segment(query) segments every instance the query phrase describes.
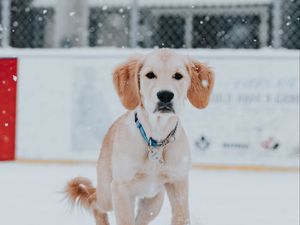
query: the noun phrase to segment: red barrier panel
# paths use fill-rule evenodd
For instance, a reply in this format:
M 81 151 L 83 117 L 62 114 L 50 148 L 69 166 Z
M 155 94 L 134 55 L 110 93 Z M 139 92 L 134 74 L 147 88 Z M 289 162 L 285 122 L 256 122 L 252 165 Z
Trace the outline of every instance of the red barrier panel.
M 13 58 L 0 58 L 0 160 L 15 160 L 15 148 L 16 114 L 16 102 L 17 80 L 17 59 Z

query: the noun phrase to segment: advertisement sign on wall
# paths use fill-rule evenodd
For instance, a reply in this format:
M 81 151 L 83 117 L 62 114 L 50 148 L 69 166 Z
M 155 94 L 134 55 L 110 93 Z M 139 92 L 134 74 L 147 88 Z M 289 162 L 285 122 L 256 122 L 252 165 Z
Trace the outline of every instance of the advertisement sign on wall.
M 15 137 L 16 115 L 16 100 L 17 78 L 17 59 L 9 58 L 0 58 L 0 160 L 13 160 L 15 157 Z

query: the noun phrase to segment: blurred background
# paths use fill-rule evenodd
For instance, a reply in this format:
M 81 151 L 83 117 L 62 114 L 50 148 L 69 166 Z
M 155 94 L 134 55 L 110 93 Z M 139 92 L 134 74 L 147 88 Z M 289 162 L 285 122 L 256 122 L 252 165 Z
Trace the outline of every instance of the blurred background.
M 225 48 L 232 48 L 257 49 L 266 47 L 294 49 L 300 49 L 300 28 L 299 30 L 300 4 L 299 0 L 189 0 L 184 1 L 172 0 L 161 1 L 155 0 L 148 1 L 144 0 L 106 0 L 75 0 L 69 1 L 47 0 L 1 0 L 0 8 L 1 14 L 0 24 L 1 42 L 1 47 L 32 48 L 56 48 L 85 47 L 113 47 L 134 48 L 138 47 L 145 48 L 159 47 L 180 48 L 208 48 L 212 49 Z
M 145 54 L 154 48 L 171 48 L 195 58 L 212 67 L 216 73 L 216 84 L 209 109 L 200 112 L 188 106 L 183 116 L 192 144 L 195 161 L 210 163 L 287 165 L 292 166 L 298 165 L 299 147 L 299 67 L 300 29 L 300 0 L 190 0 L 184 1 L 106 0 L 74 0 L 70 1 L 46 0 L 1 0 L 0 9 L 0 52 L 2 57 L 17 58 L 15 77 L 19 74 L 17 102 L 17 119 L 15 140 L 7 136 L 4 140 L 10 140 L 15 156 L 23 158 L 50 158 L 95 159 L 101 145 L 102 138 L 110 124 L 124 111 L 113 90 L 111 76 L 114 67 L 131 55 L 137 53 Z M 7 92 L 7 84 L 2 84 L 3 93 Z
M 195 58 L 212 67 L 216 73 L 216 83 L 210 106 L 204 111 L 195 110 L 189 104 L 182 116 L 191 140 L 195 163 L 238 165 L 264 165 L 298 167 L 299 145 L 299 66 L 300 30 L 300 0 L 189 0 L 183 1 L 107 0 L 0 0 L 0 58 L 13 58 L 15 62 L 6 63 L 6 81 L 2 80 L 2 108 L 9 107 L 13 109 L 11 113 L 2 114 L 2 143 L 7 143 L 6 151 L 14 154 L 5 158 L 46 159 L 96 159 L 104 134 L 111 124 L 124 110 L 114 92 L 111 80 L 113 68 L 132 54 L 140 53 L 145 54 L 154 48 L 172 48 L 177 51 Z M 10 135 L 4 133 L 10 129 Z M 9 119 L 12 126 L 5 120 Z
M 216 80 L 209 106 L 203 110 L 197 110 L 187 103 L 181 116 L 182 121 L 190 141 L 193 159 L 193 167 L 190 177 L 190 202 L 192 225 L 299 225 L 299 98 L 300 0 L 92 0 L 0 0 L 0 225 L 13 225 L 94 224 L 92 217 L 79 211 L 70 214 L 68 204 L 63 204 L 61 192 L 67 180 L 75 176 L 86 176 L 95 183 L 95 165 L 105 133 L 115 119 L 125 111 L 116 95 L 112 82 L 112 70 L 133 54 L 146 54 L 156 48 L 169 48 L 205 63 L 215 71 Z M 170 220 L 170 206 L 165 202 L 160 216 L 152 224 L 168 224 Z M 114 217 L 110 215 L 114 225 Z

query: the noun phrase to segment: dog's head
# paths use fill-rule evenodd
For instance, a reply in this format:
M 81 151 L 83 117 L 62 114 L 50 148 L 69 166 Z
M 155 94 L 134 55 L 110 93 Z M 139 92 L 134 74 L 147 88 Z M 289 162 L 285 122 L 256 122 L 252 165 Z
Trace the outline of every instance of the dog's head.
M 147 55 L 131 58 L 126 63 L 119 66 L 115 69 L 113 78 L 115 87 L 123 105 L 128 109 L 133 110 L 140 104 L 148 113 L 157 114 L 174 115 L 180 112 L 186 98 L 188 98 L 192 105 L 199 109 L 204 108 L 208 105 L 209 99 L 214 82 L 214 75 L 211 69 L 199 62 L 188 57 L 176 53 L 168 49 L 158 49 Z

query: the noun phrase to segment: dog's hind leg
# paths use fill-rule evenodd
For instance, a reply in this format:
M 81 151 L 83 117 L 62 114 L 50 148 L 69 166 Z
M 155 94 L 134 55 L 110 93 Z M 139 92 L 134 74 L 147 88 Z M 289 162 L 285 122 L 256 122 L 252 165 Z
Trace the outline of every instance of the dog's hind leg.
M 97 201 L 97 206 L 94 211 L 93 211 L 96 222 L 96 225 L 109 225 L 108 219 L 107 212 L 112 210 L 112 203 L 110 187 L 110 182 L 104 179 L 103 174 L 102 174 L 98 172 L 98 183 L 96 191 Z M 102 181 L 104 180 L 105 182 Z
M 96 209 L 93 212 L 96 223 L 96 225 L 109 225 L 108 217 L 107 213 L 103 213 Z
M 107 212 L 112 210 L 112 206 L 110 194 L 111 196 L 111 194 L 104 191 L 98 186 L 97 189 L 97 208 L 93 211 L 96 222 L 96 225 L 109 225 L 108 216 L 107 217 Z
M 136 218 L 136 225 L 148 225 L 159 213 L 161 209 L 163 203 L 164 197 L 164 191 L 162 191 L 152 198 L 144 198 L 139 200 L 138 206 L 138 210 Z

